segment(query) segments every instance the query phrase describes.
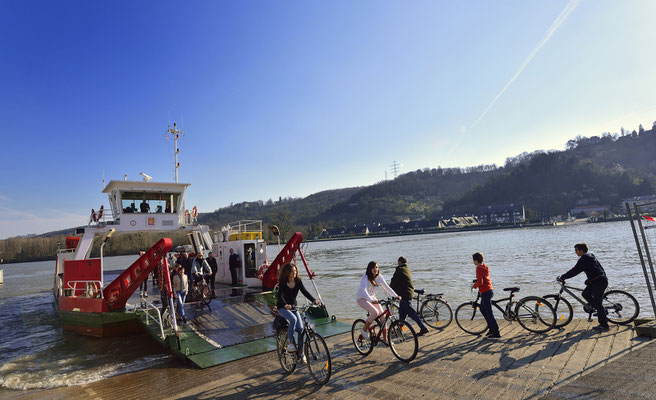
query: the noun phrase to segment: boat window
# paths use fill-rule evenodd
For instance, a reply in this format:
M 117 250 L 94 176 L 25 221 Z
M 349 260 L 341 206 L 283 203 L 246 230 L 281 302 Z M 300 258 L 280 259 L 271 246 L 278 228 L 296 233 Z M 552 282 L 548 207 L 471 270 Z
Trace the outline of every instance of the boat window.
M 177 204 L 180 193 L 172 193 L 158 192 L 154 193 L 150 192 L 123 192 L 121 198 L 122 200 L 121 205 L 123 213 L 174 213 L 178 210 L 171 208 L 171 204 Z
M 252 278 L 257 276 L 257 271 L 255 259 L 255 244 L 250 243 L 244 245 L 244 259 L 245 273 L 247 278 Z

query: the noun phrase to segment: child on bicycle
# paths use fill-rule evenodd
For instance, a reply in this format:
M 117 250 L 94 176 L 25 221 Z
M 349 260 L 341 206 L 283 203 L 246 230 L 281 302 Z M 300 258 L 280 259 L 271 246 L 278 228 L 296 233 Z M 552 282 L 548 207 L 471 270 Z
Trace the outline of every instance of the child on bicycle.
M 486 336 L 490 338 L 500 338 L 499 328 L 493 314 L 492 307 L 493 288 L 491 282 L 489 268 L 484 262 L 484 257 L 481 252 L 477 252 L 472 255 L 474 265 L 476 266 L 476 280 L 471 289 L 478 288 L 481 300 L 481 311 L 488 325 L 489 330 Z
M 296 300 L 299 290 L 308 299 L 315 304 L 320 304 L 319 300 L 316 299 L 307 291 L 298 275 L 298 271 L 295 265 L 288 263 L 281 268 L 279 278 L 277 298 L 277 313 L 289 322 L 288 331 L 288 339 L 287 352 L 293 352 L 302 349 L 303 343 L 302 341 L 303 321 L 300 314 L 296 308 L 297 304 Z M 298 334 L 298 346 L 295 346 L 293 338 L 295 330 Z
M 378 287 L 382 286 L 391 297 L 400 298 L 388 285 L 382 275 L 380 274 L 378 265 L 375 261 L 371 261 L 368 265 L 365 273 L 361 279 L 361 284 L 356 296 L 356 299 L 359 306 L 369 313 L 369 315 L 361 331 L 362 336 L 369 341 L 369 337 L 368 330 L 373 320 L 384 312 L 375 295 Z M 382 340 L 386 340 L 385 334 Z

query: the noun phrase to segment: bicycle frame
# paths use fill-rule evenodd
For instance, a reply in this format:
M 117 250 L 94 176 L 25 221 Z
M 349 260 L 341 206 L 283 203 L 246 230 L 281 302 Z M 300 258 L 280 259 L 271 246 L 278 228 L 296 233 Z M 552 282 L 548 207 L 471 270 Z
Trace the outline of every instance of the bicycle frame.
M 561 288 L 558 293 L 558 299 L 562 296 L 563 292 L 567 293 L 575 299 L 581 304 L 585 306 L 589 305 L 588 304 L 586 300 L 580 298 L 573 293 L 570 289 L 581 292 L 585 289 L 578 288 L 576 287 L 568 286 L 563 283 L 562 285 L 561 283 Z M 591 315 L 592 311 L 590 311 Z
M 491 301 L 492 305 L 498 309 L 502 314 L 506 320 L 514 320 L 514 316 L 511 314 L 512 312 L 511 308 L 512 304 L 512 300 L 515 296 L 513 291 L 508 297 L 496 300 Z M 480 301 L 479 301 L 481 297 L 479 292 L 475 301 L 474 301 L 480 309 Z M 497 304 L 505 301 L 509 302 L 505 305 L 505 309 Z

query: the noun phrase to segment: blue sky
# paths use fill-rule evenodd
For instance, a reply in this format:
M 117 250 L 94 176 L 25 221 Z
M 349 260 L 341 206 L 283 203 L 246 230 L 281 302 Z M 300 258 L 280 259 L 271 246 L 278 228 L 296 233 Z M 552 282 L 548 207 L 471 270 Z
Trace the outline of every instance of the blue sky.
M 62 229 L 86 223 L 90 210 L 108 202 L 101 192 L 102 179 L 138 179 L 142 170 L 159 181 L 173 180 L 172 142 L 163 135 L 170 121 L 182 126 L 180 182 L 191 183 L 186 205 L 207 212 L 236 202 L 292 196 L 301 197 L 322 190 L 372 184 L 383 179 L 395 159 L 405 172 L 428 167 L 460 167 L 489 163 L 503 164 L 506 157 L 541 149 L 563 149 L 566 141 L 579 134 L 588 136 L 651 125 L 656 118 L 655 2 L 651 1 L 412 1 L 344 1 L 322 2 L 294 1 L 115 1 L 111 2 L 2 0 L 0 6 L 0 137 L 5 148 L 0 163 L 0 238 Z

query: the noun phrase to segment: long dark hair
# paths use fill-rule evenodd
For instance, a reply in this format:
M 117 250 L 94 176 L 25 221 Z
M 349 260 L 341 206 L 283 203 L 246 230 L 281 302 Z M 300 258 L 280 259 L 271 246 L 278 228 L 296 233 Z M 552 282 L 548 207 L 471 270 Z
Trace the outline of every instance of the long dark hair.
M 287 263 L 281 268 L 279 276 L 279 283 L 285 282 L 286 284 L 289 280 L 289 277 L 292 273 L 295 266 L 290 263 Z M 294 278 L 296 282 L 300 281 L 300 278 L 298 274 L 298 269 L 296 269 L 296 275 Z
M 378 284 L 374 280 L 378 277 L 379 273 L 374 276 L 373 269 L 378 266 L 377 262 L 373 261 L 369 262 L 369 263 L 367 267 L 366 274 L 368 279 L 374 286 L 378 286 Z

